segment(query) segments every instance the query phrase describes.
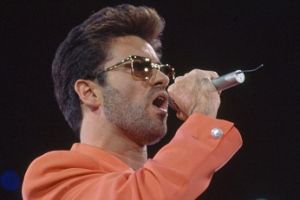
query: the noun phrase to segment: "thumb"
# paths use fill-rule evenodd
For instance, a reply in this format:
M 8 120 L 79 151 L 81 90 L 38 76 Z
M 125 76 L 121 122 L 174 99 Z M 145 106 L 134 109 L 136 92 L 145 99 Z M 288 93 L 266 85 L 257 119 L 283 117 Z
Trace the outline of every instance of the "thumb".
M 181 120 L 184 121 L 189 117 L 184 113 L 182 111 L 178 111 L 176 114 L 176 117 Z

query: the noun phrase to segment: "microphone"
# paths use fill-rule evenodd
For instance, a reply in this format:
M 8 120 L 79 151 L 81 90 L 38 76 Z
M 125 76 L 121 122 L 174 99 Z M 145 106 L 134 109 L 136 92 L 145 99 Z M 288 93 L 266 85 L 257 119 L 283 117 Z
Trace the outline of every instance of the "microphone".
M 259 69 L 265 65 L 262 64 L 257 67 L 253 69 L 247 70 L 237 70 L 233 72 L 223 75 L 217 78 L 211 80 L 212 83 L 218 91 L 223 91 L 227 89 L 231 88 L 237 85 L 242 84 L 245 80 L 245 74 L 243 73 L 249 72 L 253 72 Z M 169 105 L 173 110 L 178 111 L 179 111 L 179 109 L 177 105 L 171 97 L 169 97 Z
M 245 80 L 245 75 L 243 71 L 241 70 L 236 70 L 236 71 L 223 75 L 215 79 L 212 79 L 212 83 L 216 88 L 219 91 L 223 91 L 230 88 L 240 84 L 244 82 Z

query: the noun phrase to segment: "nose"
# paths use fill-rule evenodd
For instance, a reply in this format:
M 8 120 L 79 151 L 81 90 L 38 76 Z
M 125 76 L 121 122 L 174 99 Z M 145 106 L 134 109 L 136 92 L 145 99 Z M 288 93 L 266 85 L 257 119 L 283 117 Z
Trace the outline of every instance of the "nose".
M 160 86 L 167 87 L 169 85 L 169 81 L 170 81 L 169 77 L 163 73 L 159 70 L 154 68 L 153 73 L 150 79 L 149 78 L 149 83 L 153 86 Z

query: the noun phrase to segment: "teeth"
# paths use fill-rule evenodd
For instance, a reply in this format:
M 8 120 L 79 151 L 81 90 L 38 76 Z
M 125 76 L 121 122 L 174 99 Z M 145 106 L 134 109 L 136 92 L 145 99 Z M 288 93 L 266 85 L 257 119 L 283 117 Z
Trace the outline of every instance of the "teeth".
M 165 112 L 169 111 L 168 110 L 164 108 L 161 108 L 159 109 Z
M 159 100 L 164 101 L 164 98 L 162 97 L 158 97 Z

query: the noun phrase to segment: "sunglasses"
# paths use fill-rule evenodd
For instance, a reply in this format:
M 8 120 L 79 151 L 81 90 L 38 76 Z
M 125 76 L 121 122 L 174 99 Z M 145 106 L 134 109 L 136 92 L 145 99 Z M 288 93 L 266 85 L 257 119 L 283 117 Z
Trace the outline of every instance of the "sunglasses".
M 159 64 L 151 62 L 151 59 L 144 57 L 133 55 L 131 55 L 124 59 L 120 62 L 112 66 L 105 69 L 105 70 L 97 72 L 97 76 L 102 73 L 113 70 L 121 66 L 121 65 L 125 67 L 131 68 L 131 72 L 132 76 L 145 81 L 149 80 L 152 77 L 154 68 L 155 69 L 160 71 L 164 74 L 169 77 L 170 81 L 175 79 L 175 70 L 170 65 L 166 64 Z

